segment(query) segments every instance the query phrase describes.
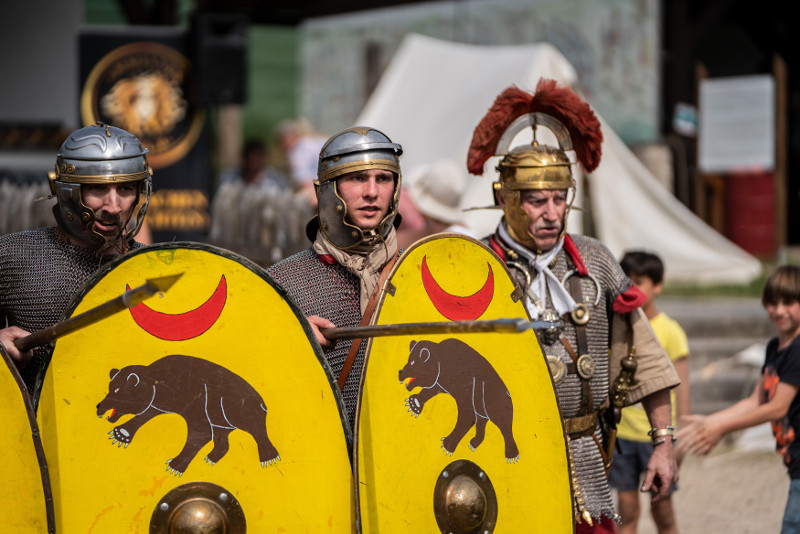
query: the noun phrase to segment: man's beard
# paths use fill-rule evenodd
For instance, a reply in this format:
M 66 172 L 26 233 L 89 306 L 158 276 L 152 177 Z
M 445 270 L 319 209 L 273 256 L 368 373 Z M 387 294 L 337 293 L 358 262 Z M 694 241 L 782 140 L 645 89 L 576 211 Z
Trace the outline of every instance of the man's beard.
M 105 225 L 114 224 L 117 229 L 114 235 L 110 236 L 102 234 L 106 242 L 97 249 L 97 256 L 100 258 L 105 255 L 117 255 L 125 253 L 129 248 L 129 244 L 127 240 L 127 221 L 123 221 L 121 215 L 105 214 L 101 212 L 96 218 L 97 221 Z

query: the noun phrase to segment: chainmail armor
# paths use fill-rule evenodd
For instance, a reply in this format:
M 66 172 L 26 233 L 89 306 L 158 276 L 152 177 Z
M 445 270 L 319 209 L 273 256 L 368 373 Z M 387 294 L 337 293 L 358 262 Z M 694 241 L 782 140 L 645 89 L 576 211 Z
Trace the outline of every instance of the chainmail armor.
M 63 320 L 63 315 L 73 298 L 83 286 L 86 280 L 95 273 L 100 265 L 113 259 L 117 256 L 106 255 L 99 259 L 95 250 L 60 239 L 56 227 L 44 227 L 0 236 L 0 327 L 17 326 L 29 332 L 34 333 Z M 31 395 L 33 396 L 37 380 L 44 371 L 51 355 L 51 346 L 35 347 L 32 359 L 20 373 Z M 133 242 L 131 248 L 142 246 Z
M 580 235 L 570 235 L 580 253 L 588 271 L 599 283 L 602 293 L 595 307 L 596 286 L 589 276 L 580 278 L 583 301 L 589 307 L 590 319 L 586 327 L 588 350 L 595 363 L 595 370 L 590 381 L 592 396 L 591 411 L 597 411 L 608 397 L 609 383 L 608 353 L 610 336 L 609 327 L 613 301 L 622 293 L 628 290 L 632 284 L 608 249 L 600 242 L 592 238 Z M 616 516 L 599 448 L 592 435 L 571 439 L 571 450 L 586 508 L 594 518 Z M 562 417 L 571 418 L 577 416 L 581 403 L 581 389 L 579 376 L 568 372 L 555 388 Z M 566 251 L 562 248 L 549 268 L 560 281 L 573 268 Z M 573 361 L 560 340 L 548 345 L 540 341 L 541 348 L 545 356 L 557 356 L 565 365 Z M 564 334 L 575 351 L 579 351 L 575 327 L 566 315 Z M 602 443 L 601 431 L 598 423 L 595 429 L 595 437 Z M 554 309 L 548 294 L 545 308 Z M 570 281 L 564 285 L 569 291 Z M 526 261 L 521 258 L 514 261 L 521 262 Z M 518 270 L 511 268 L 512 275 Z
M 310 247 L 271 266 L 267 271 L 287 292 L 295 302 L 305 316 L 316 315 L 330 320 L 338 327 L 348 327 L 357 326 L 361 323 L 360 300 L 360 279 L 338 263 L 330 264 L 322 262 Z M 358 400 L 360 379 L 367 343 L 363 342 L 358 351 L 342 391 L 342 395 L 351 429 L 354 429 L 354 419 Z M 341 340 L 332 349 L 324 351 L 324 355 L 332 371 L 334 379 L 338 378 L 352 344 L 352 340 Z

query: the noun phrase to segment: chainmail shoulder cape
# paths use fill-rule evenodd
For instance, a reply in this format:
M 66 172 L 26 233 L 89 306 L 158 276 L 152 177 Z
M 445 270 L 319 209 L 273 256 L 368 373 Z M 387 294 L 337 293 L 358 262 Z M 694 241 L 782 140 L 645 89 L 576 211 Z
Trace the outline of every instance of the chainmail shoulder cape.
M 117 257 L 116 255 L 109 255 L 98 258 L 94 250 L 58 239 L 57 227 L 44 227 L 0 236 L 0 328 L 16 326 L 33 333 L 59 322 L 68 306 L 87 280 L 97 271 L 99 266 Z M 31 395 L 33 395 L 37 379 L 41 379 L 51 355 L 51 346 L 34 348 L 33 358 L 20 373 Z M 131 248 L 138 248 L 143 245 L 133 242 Z
M 338 263 L 331 264 L 323 262 L 312 249 L 308 248 L 269 267 L 267 271 L 286 291 L 295 302 L 305 316 L 316 315 L 330 320 L 338 327 L 348 327 L 357 326 L 361 323 L 360 300 L 360 279 Z M 354 429 L 354 420 L 358 399 L 360 379 L 367 343 L 362 343 L 356 356 L 343 389 L 342 395 L 351 429 Z M 334 378 L 339 376 L 353 340 L 338 341 L 332 349 L 324 351 L 324 355 L 332 371 Z
M 583 299 L 589 309 L 590 319 L 586 327 L 588 348 L 595 364 L 595 371 L 590 380 L 592 397 L 591 411 L 597 411 L 608 397 L 609 383 L 608 354 L 613 301 L 633 284 L 622 270 L 617 261 L 605 245 L 595 239 L 581 235 L 570 235 L 584 261 L 590 276 L 580 278 Z M 611 518 L 616 517 L 599 447 L 591 435 L 571 439 L 571 449 L 581 491 L 585 500 L 586 508 L 595 519 L 604 516 Z M 581 401 L 580 379 L 576 374 L 568 373 L 555 387 L 562 418 L 569 418 L 577 416 Z M 568 253 L 562 248 L 551 265 L 551 270 L 560 281 L 574 267 L 568 260 Z M 557 341 L 549 345 L 539 341 L 545 356 L 555 356 L 565 364 L 573 362 L 562 343 Z M 572 347 L 578 350 L 576 330 L 567 316 L 564 333 Z M 509 269 L 519 283 L 524 284 L 524 275 L 509 264 Z M 602 435 L 598 424 L 595 429 L 595 437 L 602 442 Z M 549 294 L 544 308 L 553 309 Z M 591 276 L 598 281 L 600 292 L 598 299 L 597 287 Z M 564 285 L 569 289 L 569 281 Z M 526 261 L 521 258 L 516 262 Z

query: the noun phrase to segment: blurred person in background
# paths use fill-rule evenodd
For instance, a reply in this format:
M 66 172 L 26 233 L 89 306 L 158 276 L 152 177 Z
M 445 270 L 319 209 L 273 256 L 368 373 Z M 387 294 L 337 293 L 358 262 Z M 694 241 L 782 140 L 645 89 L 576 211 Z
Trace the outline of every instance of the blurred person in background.
M 430 164 L 420 166 L 409 173 L 406 194 L 401 202 L 401 212 L 404 217 L 402 227 L 398 229 L 398 239 L 402 247 L 407 248 L 416 241 L 433 234 L 447 232 L 460 233 L 476 239 L 479 237 L 463 223 L 464 219 L 460 204 L 466 188 L 466 174 L 459 165 L 449 159 L 442 159 Z M 421 216 L 422 224 L 415 228 L 406 228 L 405 207 L 407 201 Z
M 286 155 L 290 177 L 302 195 L 312 207 L 316 207 L 317 199 L 314 188 L 314 182 L 317 178 L 317 166 L 321 148 L 328 139 L 314 130 L 309 122 L 303 117 L 283 120 L 277 127 L 275 132 L 279 142 Z
M 268 164 L 268 150 L 263 140 L 252 138 L 245 141 L 242 149 L 241 162 L 238 167 L 226 170 L 221 173 L 219 179 L 219 185 L 240 182 L 246 186 L 255 186 L 267 189 L 281 188 L 289 188 L 289 182 L 284 175 Z
M 663 288 L 664 266 L 659 256 L 648 251 L 634 250 L 626 253 L 620 261 L 623 271 L 647 297 L 642 309 L 655 333 L 671 360 L 682 383 L 671 391 L 672 409 L 672 426 L 677 429 L 679 418 L 690 413 L 689 352 L 688 340 L 684 331 L 677 322 L 658 309 L 657 300 Z M 620 534 L 635 534 L 641 514 L 638 490 L 654 447 L 648 434 L 651 428 L 643 407 L 638 403 L 622 410 L 622 416 L 617 428 L 618 450 L 614 457 L 609 476 L 609 485 L 617 490 L 619 511 L 621 518 Z M 650 512 L 659 534 L 669 534 L 678 532 L 673 500 L 670 495 L 652 504 Z

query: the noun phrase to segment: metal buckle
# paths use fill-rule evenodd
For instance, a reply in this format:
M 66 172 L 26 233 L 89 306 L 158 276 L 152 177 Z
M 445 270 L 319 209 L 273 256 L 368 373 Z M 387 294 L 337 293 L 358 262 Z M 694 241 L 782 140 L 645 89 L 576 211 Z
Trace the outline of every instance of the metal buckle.
M 543 330 L 538 331 L 541 340 L 547 345 L 551 345 L 556 342 L 563 332 L 563 327 L 551 326 Z M 544 310 L 540 315 L 540 320 L 553 323 L 559 322 L 561 318 L 555 310 Z

